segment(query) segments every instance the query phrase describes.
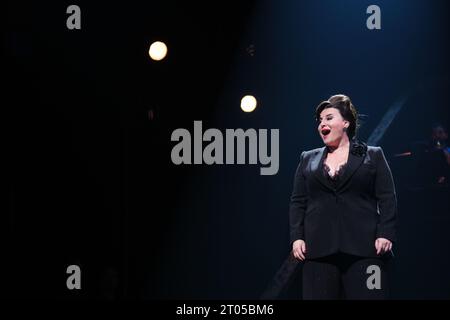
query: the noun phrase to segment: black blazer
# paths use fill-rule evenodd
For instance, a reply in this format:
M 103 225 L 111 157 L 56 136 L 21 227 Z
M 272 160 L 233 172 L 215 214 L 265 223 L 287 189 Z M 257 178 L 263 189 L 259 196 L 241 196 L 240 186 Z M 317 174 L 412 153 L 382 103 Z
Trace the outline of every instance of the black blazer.
M 396 226 L 397 204 L 394 184 L 391 172 L 381 148 L 368 146 L 353 140 L 350 145 L 348 161 L 345 170 L 336 187 L 323 175 L 323 162 L 327 151 L 325 147 L 303 152 L 300 158 L 300 162 L 296 171 L 289 212 L 291 245 L 295 240 L 302 239 L 306 241 L 306 258 L 310 259 L 322 257 L 338 252 L 342 252 L 364 257 L 376 257 L 375 240 L 380 237 L 386 238 L 392 241 L 396 241 Z

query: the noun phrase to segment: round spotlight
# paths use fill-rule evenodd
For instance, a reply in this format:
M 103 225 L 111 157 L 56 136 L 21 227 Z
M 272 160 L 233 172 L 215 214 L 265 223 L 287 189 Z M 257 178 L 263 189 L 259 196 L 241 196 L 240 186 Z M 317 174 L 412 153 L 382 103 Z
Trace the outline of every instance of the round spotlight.
M 250 95 L 245 95 L 241 100 L 241 109 L 245 112 L 250 112 L 254 111 L 257 105 L 257 102 L 254 96 Z
M 167 54 L 167 47 L 165 43 L 159 41 L 155 41 L 157 42 L 152 43 L 149 49 L 149 54 L 152 60 L 159 61 L 163 59 L 164 59 Z

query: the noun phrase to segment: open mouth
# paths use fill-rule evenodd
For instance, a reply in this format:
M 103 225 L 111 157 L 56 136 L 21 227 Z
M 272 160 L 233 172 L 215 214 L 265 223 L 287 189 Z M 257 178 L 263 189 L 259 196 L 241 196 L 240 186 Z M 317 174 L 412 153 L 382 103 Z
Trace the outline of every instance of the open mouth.
M 330 129 L 325 128 L 321 130 L 321 132 L 323 136 L 327 136 L 331 131 Z

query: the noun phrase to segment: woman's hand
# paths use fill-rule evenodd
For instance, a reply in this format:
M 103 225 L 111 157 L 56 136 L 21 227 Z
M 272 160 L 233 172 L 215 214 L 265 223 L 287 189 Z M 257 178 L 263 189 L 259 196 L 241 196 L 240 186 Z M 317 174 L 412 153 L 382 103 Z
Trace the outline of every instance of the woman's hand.
M 306 246 L 306 244 L 304 240 L 297 240 L 293 242 L 293 248 L 292 250 L 294 257 L 302 261 L 305 260 Z
M 391 251 L 392 247 L 392 243 L 390 240 L 383 238 L 377 238 L 375 242 L 375 246 L 377 253 L 377 255 L 383 254 L 387 252 Z

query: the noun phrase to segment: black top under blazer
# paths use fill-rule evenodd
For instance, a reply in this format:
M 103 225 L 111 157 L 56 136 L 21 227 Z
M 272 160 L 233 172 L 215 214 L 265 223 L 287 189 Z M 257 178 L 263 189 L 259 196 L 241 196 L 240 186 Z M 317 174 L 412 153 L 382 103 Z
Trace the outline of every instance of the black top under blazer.
M 348 160 L 342 175 L 335 184 L 323 174 L 323 164 L 328 149 L 324 147 L 302 152 L 295 176 L 289 211 L 291 245 L 295 240 L 302 239 L 306 242 L 306 259 L 318 258 L 341 252 L 363 257 L 376 257 L 375 240 L 380 237 L 396 241 L 396 227 L 397 205 L 395 189 L 392 175 L 382 150 L 380 147 L 367 146 L 363 143 L 352 140 L 349 150 Z

